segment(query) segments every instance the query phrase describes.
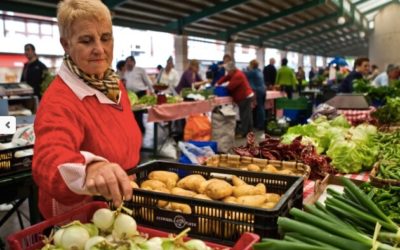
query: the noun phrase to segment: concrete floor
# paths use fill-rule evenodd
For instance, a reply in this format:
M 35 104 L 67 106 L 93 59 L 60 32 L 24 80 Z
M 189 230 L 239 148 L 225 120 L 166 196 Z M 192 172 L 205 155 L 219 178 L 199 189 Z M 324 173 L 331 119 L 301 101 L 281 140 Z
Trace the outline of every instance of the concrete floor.
M 0 242 L 0 250 L 9 249 L 8 247 L 1 243 L 5 243 L 7 236 L 21 230 L 18 220 L 17 214 L 15 212 L 6 222 L 3 226 L 0 227 L 0 239 L 2 242 Z M 19 209 L 21 213 L 24 226 L 26 227 L 30 225 L 29 220 L 29 212 L 28 203 L 26 200 Z M 141 158 L 141 163 L 148 162 L 146 161 L 157 159 L 162 159 L 174 161 L 173 159 L 169 159 L 161 157 L 155 157 L 149 153 L 142 153 Z M 242 138 L 240 139 L 236 139 L 234 145 L 235 146 L 246 145 L 246 138 Z M 256 133 L 256 141 L 260 141 L 263 134 L 261 130 Z M 0 211 L 0 219 L 7 213 Z

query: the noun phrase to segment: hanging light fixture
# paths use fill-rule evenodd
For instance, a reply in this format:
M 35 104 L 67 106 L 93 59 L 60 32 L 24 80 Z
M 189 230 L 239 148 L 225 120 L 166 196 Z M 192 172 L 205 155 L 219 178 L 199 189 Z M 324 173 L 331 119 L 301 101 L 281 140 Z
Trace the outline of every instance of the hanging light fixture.
M 364 31 L 360 31 L 359 35 L 361 37 L 359 38 L 364 38 L 366 35 Z
M 337 19 L 337 23 L 340 25 L 341 25 L 345 24 L 346 20 L 347 19 L 343 16 L 341 16 Z

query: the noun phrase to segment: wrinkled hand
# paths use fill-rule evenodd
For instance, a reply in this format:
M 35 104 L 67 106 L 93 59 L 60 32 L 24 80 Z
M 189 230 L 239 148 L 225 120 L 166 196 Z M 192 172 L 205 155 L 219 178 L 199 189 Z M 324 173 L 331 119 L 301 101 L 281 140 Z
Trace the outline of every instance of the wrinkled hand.
M 108 200 L 112 200 L 115 206 L 119 207 L 122 202 L 122 197 L 129 201 L 132 197 L 132 189 L 130 183 L 130 179 L 126 173 L 118 164 L 105 162 L 99 161 L 101 162 L 94 162 L 88 165 L 86 171 L 86 182 L 85 184 L 87 189 L 91 194 L 95 195 L 99 194 L 104 197 Z

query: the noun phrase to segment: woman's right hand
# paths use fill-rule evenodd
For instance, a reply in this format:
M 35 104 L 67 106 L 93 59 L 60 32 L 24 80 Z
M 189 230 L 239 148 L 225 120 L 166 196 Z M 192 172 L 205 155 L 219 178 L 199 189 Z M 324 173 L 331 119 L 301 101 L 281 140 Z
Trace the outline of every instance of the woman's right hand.
M 108 200 L 112 200 L 116 207 L 120 206 L 123 198 L 126 200 L 130 200 L 132 197 L 132 188 L 130 184 L 130 180 L 128 176 L 124 170 L 118 164 L 100 161 L 89 164 L 86 169 L 86 180 L 85 185 L 87 189 L 91 194 L 96 195 L 100 195 L 104 197 Z

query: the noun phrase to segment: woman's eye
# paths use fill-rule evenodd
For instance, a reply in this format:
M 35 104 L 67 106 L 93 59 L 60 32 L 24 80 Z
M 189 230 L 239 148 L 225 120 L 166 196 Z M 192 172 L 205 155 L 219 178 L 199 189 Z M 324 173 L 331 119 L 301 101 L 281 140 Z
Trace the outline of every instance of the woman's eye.
M 105 42 L 111 40 L 112 39 L 112 35 L 110 34 L 105 34 L 107 35 L 103 35 L 101 38 L 101 40 Z

